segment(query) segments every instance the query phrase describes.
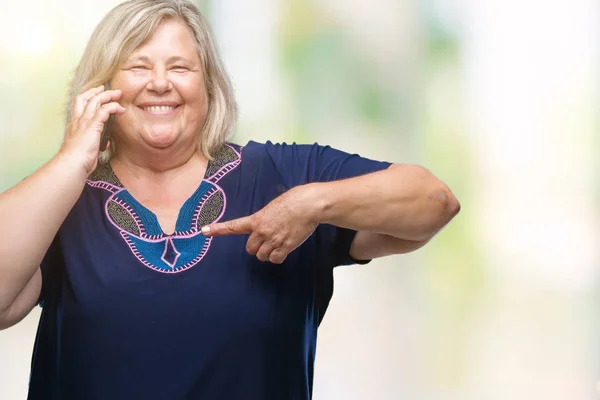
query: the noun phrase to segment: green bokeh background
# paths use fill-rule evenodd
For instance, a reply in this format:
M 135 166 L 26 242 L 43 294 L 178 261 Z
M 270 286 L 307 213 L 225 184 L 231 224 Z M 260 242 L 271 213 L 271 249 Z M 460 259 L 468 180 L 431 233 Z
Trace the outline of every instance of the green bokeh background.
M 371 158 L 424 165 L 449 185 L 463 205 L 460 215 L 423 249 L 415 253 L 376 260 L 368 266 L 340 269 L 336 274 L 336 294 L 321 329 L 315 379 L 315 399 L 554 399 L 597 398 L 598 368 L 597 278 L 598 244 L 598 138 L 598 35 L 577 26 L 598 26 L 587 19 L 597 8 L 589 2 L 577 1 L 577 12 L 560 0 L 544 15 L 545 2 L 527 0 L 518 23 L 512 28 L 513 9 L 490 2 L 379 0 L 366 4 L 358 1 L 262 0 L 250 5 L 239 0 L 197 2 L 212 24 L 237 91 L 242 115 L 233 141 L 261 140 L 318 142 Z M 52 157 L 59 148 L 64 128 L 63 114 L 68 81 L 94 25 L 117 1 L 47 3 L 33 0 L 31 6 L 1 4 L 0 79 L 0 191 L 11 187 Z M 18 326 L 0 333 L 0 398 L 25 398 L 29 362 L 39 309 Z M 563 210 L 560 224 L 549 224 L 567 239 L 555 239 L 533 215 L 544 210 Z M 527 65 L 547 65 L 553 75 L 542 77 L 520 75 Z M 516 121 L 514 128 L 494 137 L 496 116 Z M 568 24 L 562 45 L 551 27 L 556 22 Z M 510 105 L 524 97 L 532 100 L 530 114 Z M 478 19 L 489 14 L 496 15 L 499 27 L 490 27 Z M 502 88 L 515 86 L 513 97 L 503 98 Z M 254 71 L 253 65 L 268 65 L 268 71 Z M 529 50 L 521 53 L 519 33 Z M 531 152 L 530 161 L 523 161 L 521 152 Z M 540 111 L 536 103 L 550 105 Z M 570 46 L 582 49 L 569 54 Z

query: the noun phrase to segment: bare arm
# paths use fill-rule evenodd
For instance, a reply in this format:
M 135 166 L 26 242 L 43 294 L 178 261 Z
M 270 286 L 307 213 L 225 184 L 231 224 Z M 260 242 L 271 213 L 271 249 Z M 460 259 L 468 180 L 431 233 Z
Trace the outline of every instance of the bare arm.
M 430 240 L 414 241 L 395 238 L 388 235 L 364 231 L 358 231 L 351 245 L 349 253 L 352 258 L 356 260 L 369 260 L 395 254 L 405 254 L 416 250 L 427 244 Z
M 126 110 L 115 101 L 122 95 L 120 91 L 107 91 L 101 86 L 89 90 L 78 96 L 73 107 L 73 117 L 66 130 L 65 140 L 58 155 L 30 176 L 12 188 L 0 195 L 0 278 L 0 329 L 4 329 L 13 325 L 25 317 L 33 307 L 39 297 L 41 286 L 41 276 L 39 266 L 59 228 L 82 192 L 87 177 L 95 168 L 99 154 L 100 134 L 111 113 L 121 114 Z
M 423 246 L 459 212 L 460 204 L 447 186 L 424 168 L 412 165 L 393 164 L 386 170 L 350 179 L 326 183 L 314 184 L 315 198 L 320 199 L 318 209 L 319 221 L 359 231 L 352 244 L 350 254 L 353 258 L 361 260 L 374 258 L 413 251 Z
M 41 271 L 38 267 L 33 277 L 29 281 L 26 286 L 19 294 L 8 309 L 0 316 L 0 330 L 6 329 L 16 324 L 26 317 L 36 304 L 41 290 L 42 282 Z
M 15 300 L 19 297 L 18 309 L 28 313 L 36 303 L 41 285 L 41 279 L 28 285 L 38 270 L 41 262 L 60 226 L 75 203 L 81 192 L 85 183 L 86 176 L 84 168 L 77 168 L 75 162 L 66 157 L 56 157 L 22 182 L 0 195 L 0 235 L 3 239 L 0 243 L 0 316 L 11 315 L 13 320 L 24 317 L 16 314 L 15 307 L 9 312 Z
M 356 259 L 363 260 L 412 251 L 424 245 L 459 212 L 460 205 L 447 186 L 422 167 L 405 165 L 393 165 L 386 170 L 338 181 L 313 183 L 295 187 L 277 198 L 253 215 L 204 227 L 202 231 L 206 236 L 217 236 L 231 234 L 250 234 L 246 248 L 248 252 L 263 261 L 282 263 L 290 252 L 306 240 L 321 222 L 358 231 L 350 250 L 350 255 Z
M 384 234 L 399 239 L 418 242 L 429 240 L 459 212 L 460 205 L 448 187 L 425 169 L 419 166 L 394 164 L 385 170 L 354 178 L 332 182 L 311 184 L 316 192 L 313 197 L 320 199 L 317 208 L 319 222 L 356 230 Z

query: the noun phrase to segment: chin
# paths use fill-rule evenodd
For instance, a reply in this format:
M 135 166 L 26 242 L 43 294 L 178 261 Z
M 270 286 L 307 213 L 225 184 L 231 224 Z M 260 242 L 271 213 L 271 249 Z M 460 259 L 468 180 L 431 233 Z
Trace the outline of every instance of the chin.
M 178 139 L 179 135 L 175 134 L 172 132 L 166 133 L 162 133 L 154 132 L 145 136 L 144 141 L 151 146 L 157 148 L 166 148 L 171 146 Z

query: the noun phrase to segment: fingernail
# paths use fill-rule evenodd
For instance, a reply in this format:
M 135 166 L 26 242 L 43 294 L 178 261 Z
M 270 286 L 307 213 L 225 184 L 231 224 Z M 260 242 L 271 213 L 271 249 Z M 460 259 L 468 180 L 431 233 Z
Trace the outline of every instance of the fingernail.
M 208 226 L 204 226 L 203 228 L 202 226 L 201 232 L 206 235 L 210 233 L 210 227 Z

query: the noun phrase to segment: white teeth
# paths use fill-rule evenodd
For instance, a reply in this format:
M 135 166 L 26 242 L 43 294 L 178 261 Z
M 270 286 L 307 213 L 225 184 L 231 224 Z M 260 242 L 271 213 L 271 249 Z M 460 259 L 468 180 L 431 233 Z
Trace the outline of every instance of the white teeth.
M 144 107 L 144 110 L 150 113 L 155 114 L 163 114 L 171 112 L 175 107 L 173 106 L 150 106 L 148 107 Z

